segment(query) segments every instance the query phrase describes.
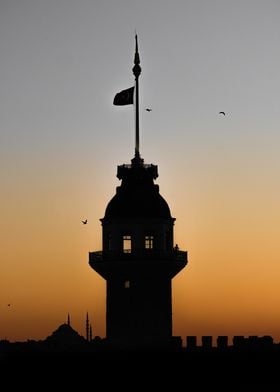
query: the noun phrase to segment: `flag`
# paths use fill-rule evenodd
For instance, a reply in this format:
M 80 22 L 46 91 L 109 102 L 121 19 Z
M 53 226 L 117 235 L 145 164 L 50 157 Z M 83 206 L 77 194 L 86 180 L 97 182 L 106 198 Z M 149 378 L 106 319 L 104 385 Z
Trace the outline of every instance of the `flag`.
M 131 88 L 124 90 L 123 90 L 115 95 L 113 103 L 115 105 L 126 105 L 133 104 L 133 101 L 134 87 L 131 87 Z

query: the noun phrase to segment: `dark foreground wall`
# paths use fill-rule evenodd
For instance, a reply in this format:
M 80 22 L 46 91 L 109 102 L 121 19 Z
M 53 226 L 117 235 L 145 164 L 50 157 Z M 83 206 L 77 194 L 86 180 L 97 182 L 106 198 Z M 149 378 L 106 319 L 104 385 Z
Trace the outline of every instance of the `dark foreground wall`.
M 1 373 L 9 378 L 10 384 L 19 379 L 27 386 L 38 377 L 41 386 L 54 380 L 56 387 L 61 381 L 65 387 L 68 383 L 82 386 L 86 382 L 90 382 L 91 389 L 110 388 L 119 388 L 132 390 L 168 387 L 184 389 L 189 386 L 222 386 L 226 391 L 235 386 L 246 385 L 280 385 L 279 371 L 280 359 L 279 352 L 237 352 L 229 351 L 225 352 L 214 350 L 207 352 L 198 352 L 192 353 L 185 350 L 177 351 L 158 350 L 128 351 L 119 351 L 115 350 L 110 352 L 83 352 L 45 353 L 35 352 L 10 354 L 1 359 Z

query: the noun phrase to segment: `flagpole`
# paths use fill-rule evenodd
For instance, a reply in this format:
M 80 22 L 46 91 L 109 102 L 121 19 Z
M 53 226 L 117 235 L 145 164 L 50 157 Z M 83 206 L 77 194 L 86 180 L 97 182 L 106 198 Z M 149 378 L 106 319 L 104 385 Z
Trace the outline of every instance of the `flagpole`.
M 135 77 L 135 158 L 140 158 L 139 139 L 139 86 L 138 79 L 141 73 L 140 60 L 139 54 L 138 51 L 138 45 L 137 34 L 135 34 L 135 51 L 134 62 L 133 73 Z

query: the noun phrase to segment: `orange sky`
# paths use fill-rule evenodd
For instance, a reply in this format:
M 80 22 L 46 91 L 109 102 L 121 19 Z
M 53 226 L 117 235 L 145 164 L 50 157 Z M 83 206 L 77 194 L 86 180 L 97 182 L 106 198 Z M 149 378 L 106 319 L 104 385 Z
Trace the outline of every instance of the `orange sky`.
M 169 180 L 159 164 L 161 194 L 168 200 L 173 215 L 177 218 L 175 225 L 175 240 L 182 249 L 187 249 L 189 253 L 189 265 L 173 280 L 173 294 L 174 334 L 179 335 L 272 335 L 279 340 L 280 310 L 279 298 L 278 225 L 280 218 L 276 196 L 262 189 L 257 192 L 257 181 L 251 179 L 246 183 L 243 172 L 238 179 L 236 174 L 227 179 L 229 184 L 221 189 L 218 179 L 210 178 L 206 181 L 186 175 L 188 187 L 183 188 L 179 178 L 173 177 Z M 105 307 L 105 283 L 88 265 L 88 251 L 101 249 L 101 226 L 99 220 L 102 216 L 107 202 L 114 193 L 117 181 L 109 172 L 99 184 L 102 189 L 95 198 L 95 169 L 92 182 L 87 185 L 87 176 L 82 176 L 74 181 L 70 173 L 68 178 L 54 180 L 51 190 L 49 182 L 45 183 L 46 177 L 37 178 L 36 187 L 26 177 L 15 184 L 10 184 L 10 192 L 5 198 L 8 207 L 4 209 L 1 222 L 2 236 L 1 258 L 4 262 L 1 267 L 1 338 L 24 340 L 28 338 L 41 339 L 50 334 L 70 313 L 73 327 L 84 335 L 85 313 L 89 312 L 95 333 L 104 337 Z M 87 217 L 89 221 L 88 225 L 82 225 L 80 220 Z M 177 183 L 181 187 L 178 195 Z M 220 172 L 220 179 L 225 180 Z

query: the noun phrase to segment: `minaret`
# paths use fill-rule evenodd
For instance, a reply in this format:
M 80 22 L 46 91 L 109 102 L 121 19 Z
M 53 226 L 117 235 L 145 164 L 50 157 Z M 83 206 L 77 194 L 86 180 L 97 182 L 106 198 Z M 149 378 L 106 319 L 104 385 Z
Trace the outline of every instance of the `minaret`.
M 92 331 L 92 326 L 90 323 L 89 336 L 89 341 L 92 341 L 92 336 L 93 338 Z
M 88 311 L 86 314 L 86 340 L 89 341 L 89 322 Z
M 171 279 L 187 265 L 187 253 L 174 248 L 173 237 L 173 230 L 175 219 L 171 215 L 168 204 L 159 193 L 159 186 L 153 182 L 158 176 L 157 166 L 152 164 L 145 164 L 140 155 L 139 142 L 139 77 L 141 72 L 137 36 L 133 71 L 135 78 L 135 155 L 130 164 L 124 164 L 117 167 L 117 177 L 121 181 L 121 185 L 117 187 L 115 195 L 108 204 L 102 221 L 103 250 L 89 253 L 89 265 L 106 280 L 106 335 L 109 340 L 126 342 L 154 341 L 159 339 L 168 341 L 172 336 L 172 290 Z
M 67 321 L 67 325 L 70 326 L 70 315 L 68 312 Z

